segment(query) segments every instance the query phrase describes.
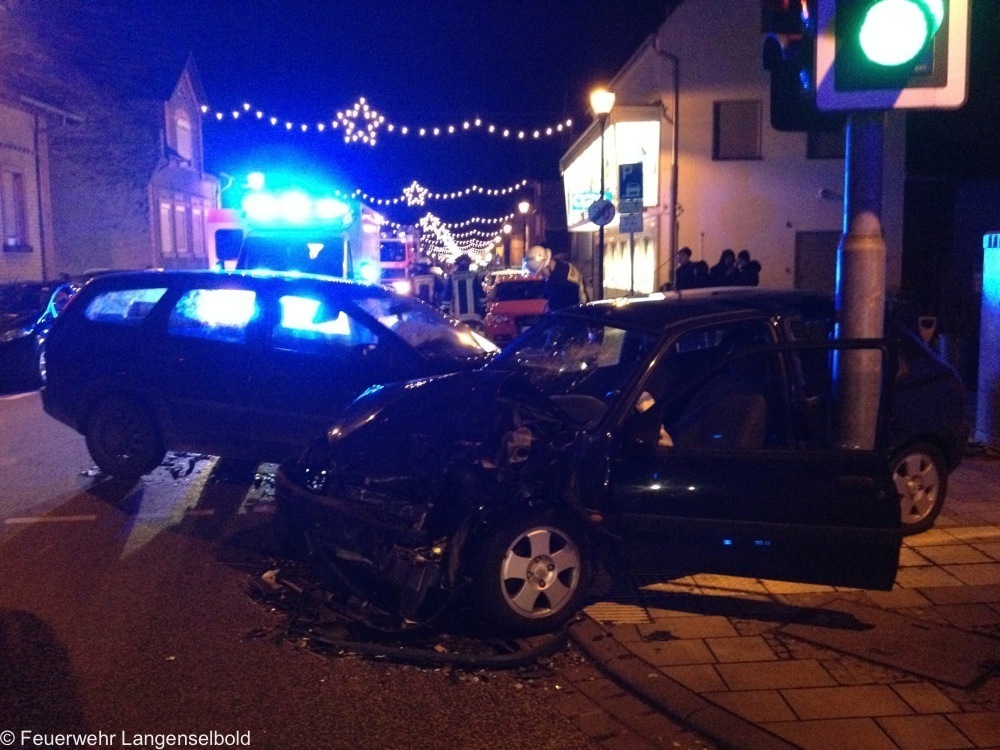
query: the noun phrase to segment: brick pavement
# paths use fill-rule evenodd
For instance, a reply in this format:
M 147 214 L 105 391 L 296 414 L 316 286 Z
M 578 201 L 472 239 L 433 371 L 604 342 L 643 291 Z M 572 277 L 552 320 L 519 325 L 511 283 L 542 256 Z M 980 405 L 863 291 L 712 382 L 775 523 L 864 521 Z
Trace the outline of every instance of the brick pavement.
M 594 603 L 570 629 L 574 640 L 611 679 L 600 688 L 571 680 L 576 696 L 598 690 L 613 703 L 617 682 L 642 696 L 652 706 L 724 748 L 766 748 L 923 750 L 930 748 L 1000 748 L 1000 459 L 970 456 L 951 477 L 947 503 L 933 530 L 905 539 L 896 584 L 888 593 L 712 575 L 697 575 L 666 581 L 633 581 L 620 584 L 602 601 Z M 869 618 L 879 624 L 863 633 L 874 645 L 859 653 L 850 630 L 834 633 L 847 648 L 833 648 L 791 623 L 822 621 L 835 627 L 839 618 L 864 618 L 864 612 L 900 614 Z M 906 657 L 907 635 L 917 633 L 925 640 L 912 642 L 953 654 L 976 643 L 972 671 L 935 670 L 933 658 L 916 667 Z M 884 622 L 903 624 L 898 632 Z

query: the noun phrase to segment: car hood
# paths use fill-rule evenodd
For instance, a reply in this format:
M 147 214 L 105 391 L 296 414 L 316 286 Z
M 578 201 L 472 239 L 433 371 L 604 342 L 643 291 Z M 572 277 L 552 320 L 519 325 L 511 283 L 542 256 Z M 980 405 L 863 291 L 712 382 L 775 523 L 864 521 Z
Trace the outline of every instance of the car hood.
M 584 424 L 517 374 L 489 368 L 373 388 L 354 401 L 326 434 L 281 468 L 286 478 L 322 501 L 322 497 L 342 508 L 344 504 L 357 503 L 372 508 L 413 530 L 431 534 L 448 533 L 471 512 L 522 501 L 559 487 Z

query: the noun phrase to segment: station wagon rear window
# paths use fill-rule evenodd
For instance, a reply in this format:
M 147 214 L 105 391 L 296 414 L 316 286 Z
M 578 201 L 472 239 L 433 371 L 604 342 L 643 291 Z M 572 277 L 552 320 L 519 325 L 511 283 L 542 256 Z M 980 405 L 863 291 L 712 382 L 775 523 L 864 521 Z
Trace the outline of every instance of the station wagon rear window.
M 144 288 L 108 291 L 98 294 L 88 305 L 84 313 L 86 318 L 92 321 L 130 326 L 139 324 L 143 321 L 166 291 L 166 288 Z

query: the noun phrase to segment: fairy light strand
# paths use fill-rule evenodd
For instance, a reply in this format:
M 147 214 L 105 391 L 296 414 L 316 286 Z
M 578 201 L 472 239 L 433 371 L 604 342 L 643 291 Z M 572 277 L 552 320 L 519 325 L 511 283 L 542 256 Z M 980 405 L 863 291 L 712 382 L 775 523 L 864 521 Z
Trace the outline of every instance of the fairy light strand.
M 210 109 L 206 104 L 201 107 L 203 115 L 218 122 L 248 119 L 269 124 L 274 128 L 301 133 L 316 132 L 321 133 L 338 132 L 346 144 L 358 143 L 375 146 L 381 132 L 420 138 L 433 138 L 477 132 L 484 133 L 509 140 L 538 140 L 555 136 L 571 130 L 573 126 L 572 118 L 555 124 L 533 128 L 519 128 L 505 127 L 478 117 L 463 120 L 458 124 L 451 123 L 441 125 L 416 127 L 387 121 L 385 115 L 371 107 L 363 96 L 349 108 L 337 111 L 332 119 L 307 122 L 288 120 L 254 107 L 248 102 L 244 102 L 241 107 L 228 112 Z

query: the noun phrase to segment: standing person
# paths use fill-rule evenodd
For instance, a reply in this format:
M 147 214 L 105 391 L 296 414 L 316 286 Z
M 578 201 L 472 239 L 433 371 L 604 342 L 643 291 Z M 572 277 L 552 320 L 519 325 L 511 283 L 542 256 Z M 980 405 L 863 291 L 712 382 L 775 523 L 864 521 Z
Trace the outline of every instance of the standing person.
M 419 258 L 414 265 L 411 277 L 411 285 L 413 295 L 434 306 L 439 306 L 444 286 L 440 276 L 433 272 L 430 260 L 423 258 Z
M 534 274 L 542 276 L 546 281 L 546 295 L 549 311 L 585 303 L 588 299 L 581 271 L 564 257 L 553 257 L 550 249 L 537 245 L 530 248 L 525 258 L 525 264 Z
M 736 281 L 737 270 L 736 267 L 736 256 L 732 249 L 726 248 L 721 253 L 719 262 L 711 268 L 709 272 L 708 285 L 713 287 L 734 285 Z
M 680 290 L 698 288 L 705 286 L 707 281 L 709 271 L 706 263 L 702 261 L 695 262 L 691 260 L 692 252 L 690 248 L 686 246 L 678 250 L 678 262 L 675 279 L 675 289 Z
M 761 267 L 760 263 L 752 259 L 748 250 L 744 249 L 738 253 L 736 263 L 737 270 L 736 285 L 743 286 L 758 286 Z
M 471 269 L 471 259 L 469 255 L 461 254 L 455 261 L 455 266 L 445 288 L 445 301 L 452 316 L 462 322 L 475 323 L 481 322 L 482 318 L 480 310 L 483 305 L 484 292 L 477 276 Z

